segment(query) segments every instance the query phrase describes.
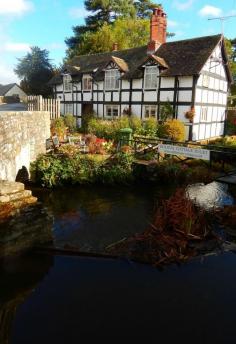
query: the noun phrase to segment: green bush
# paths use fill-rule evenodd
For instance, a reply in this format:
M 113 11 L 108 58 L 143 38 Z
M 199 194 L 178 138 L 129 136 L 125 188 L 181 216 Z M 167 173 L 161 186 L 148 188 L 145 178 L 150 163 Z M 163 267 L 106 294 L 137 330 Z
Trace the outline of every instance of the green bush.
M 76 120 L 76 116 L 75 118 L 72 114 L 68 114 L 63 117 L 65 125 L 69 130 L 72 133 L 76 131 L 77 129 Z
M 51 188 L 69 184 L 80 184 L 95 183 L 97 182 L 106 184 L 125 183 L 132 181 L 132 164 L 133 160 L 132 155 L 125 153 L 118 153 L 110 160 L 98 160 L 97 158 L 90 155 L 76 154 L 71 156 L 60 154 L 41 155 L 35 162 L 31 164 L 31 177 L 33 181 L 45 187 Z
M 184 125 L 181 121 L 176 119 L 171 119 L 173 120 L 168 120 L 164 123 L 158 127 L 158 136 L 161 138 L 166 138 L 174 141 L 178 141 L 180 142 L 185 140 L 185 129 Z
M 120 129 L 125 128 L 130 128 L 133 130 L 133 134 L 151 136 L 156 136 L 158 125 L 156 119 L 152 118 L 143 121 L 135 116 L 124 116 L 114 120 L 105 120 L 97 118 L 91 118 L 88 123 L 87 129 L 87 133 L 95 135 L 100 138 L 104 138 L 108 140 L 113 140 L 117 141 L 119 138 L 119 133 Z
M 153 137 L 157 136 L 158 123 L 156 119 L 157 118 L 150 118 L 146 119 L 143 123 L 144 135 L 148 136 L 152 136 Z

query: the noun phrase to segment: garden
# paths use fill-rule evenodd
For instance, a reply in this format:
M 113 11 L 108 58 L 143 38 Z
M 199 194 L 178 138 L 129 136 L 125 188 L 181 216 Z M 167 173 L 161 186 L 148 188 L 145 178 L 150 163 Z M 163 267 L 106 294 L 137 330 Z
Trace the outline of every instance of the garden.
M 209 182 L 215 179 L 222 171 L 222 165 L 218 162 L 209 163 L 198 160 L 189 160 L 181 164 L 177 158 L 158 154 L 154 144 L 146 144 L 160 139 L 180 142 L 184 141 L 185 132 L 183 123 L 179 120 L 166 117 L 164 121 L 158 122 L 153 118 L 149 118 L 143 121 L 134 116 L 124 116 L 115 120 L 103 120 L 91 115 L 86 117 L 81 128 L 77 129 L 75 118 L 70 114 L 53 121 L 51 127 L 52 139 L 46 154 L 40 156 L 31 166 L 31 175 L 32 181 L 44 187 L 51 188 L 65 185 L 86 184 L 91 184 L 95 183 L 112 185 L 113 184 L 127 184 L 136 182 L 141 180 L 145 182 L 164 182 L 178 183 Z M 236 148 L 236 136 L 227 136 L 210 143 L 211 146 Z M 224 166 L 224 171 L 230 170 L 231 165 L 227 162 Z

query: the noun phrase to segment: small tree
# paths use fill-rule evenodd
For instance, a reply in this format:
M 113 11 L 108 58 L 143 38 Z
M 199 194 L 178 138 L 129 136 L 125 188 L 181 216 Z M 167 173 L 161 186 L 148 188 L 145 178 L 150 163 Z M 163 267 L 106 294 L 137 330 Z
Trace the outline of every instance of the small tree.
M 160 111 L 160 119 L 162 122 L 166 122 L 168 118 L 169 119 L 173 119 L 174 115 L 174 111 L 172 106 L 168 100 L 167 102 L 162 105 L 161 104 Z
M 31 47 L 31 51 L 26 55 L 22 58 L 18 59 L 18 63 L 14 71 L 21 80 L 21 85 L 24 90 L 29 94 L 40 95 L 47 96 L 51 94 L 51 88 L 47 84 L 54 74 L 53 68 L 49 58 L 49 52 L 46 50 L 42 50 L 36 46 L 35 47 Z

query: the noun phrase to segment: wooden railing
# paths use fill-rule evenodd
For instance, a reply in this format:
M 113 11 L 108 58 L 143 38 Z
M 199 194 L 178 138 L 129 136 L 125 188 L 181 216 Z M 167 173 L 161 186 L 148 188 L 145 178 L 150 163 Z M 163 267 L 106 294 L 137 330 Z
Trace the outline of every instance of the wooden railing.
M 46 99 L 41 96 L 28 96 L 27 100 L 28 104 L 28 111 L 46 111 L 50 112 L 50 116 L 51 120 L 56 119 L 60 117 L 60 100 L 58 99 Z

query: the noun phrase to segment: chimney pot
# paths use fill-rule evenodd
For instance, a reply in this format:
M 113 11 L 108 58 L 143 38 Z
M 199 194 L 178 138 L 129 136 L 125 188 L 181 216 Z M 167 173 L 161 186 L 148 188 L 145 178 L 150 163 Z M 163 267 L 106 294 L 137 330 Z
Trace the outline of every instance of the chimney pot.
M 118 43 L 113 43 L 113 51 L 118 51 Z
M 161 7 L 159 7 L 153 9 L 153 13 L 151 17 L 150 24 L 150 41 L 148 45 L 148 52 L 149 54 L 155 52 L 160 45 L 166 42 L 166 32 L 167 22 L 166 15 Z

